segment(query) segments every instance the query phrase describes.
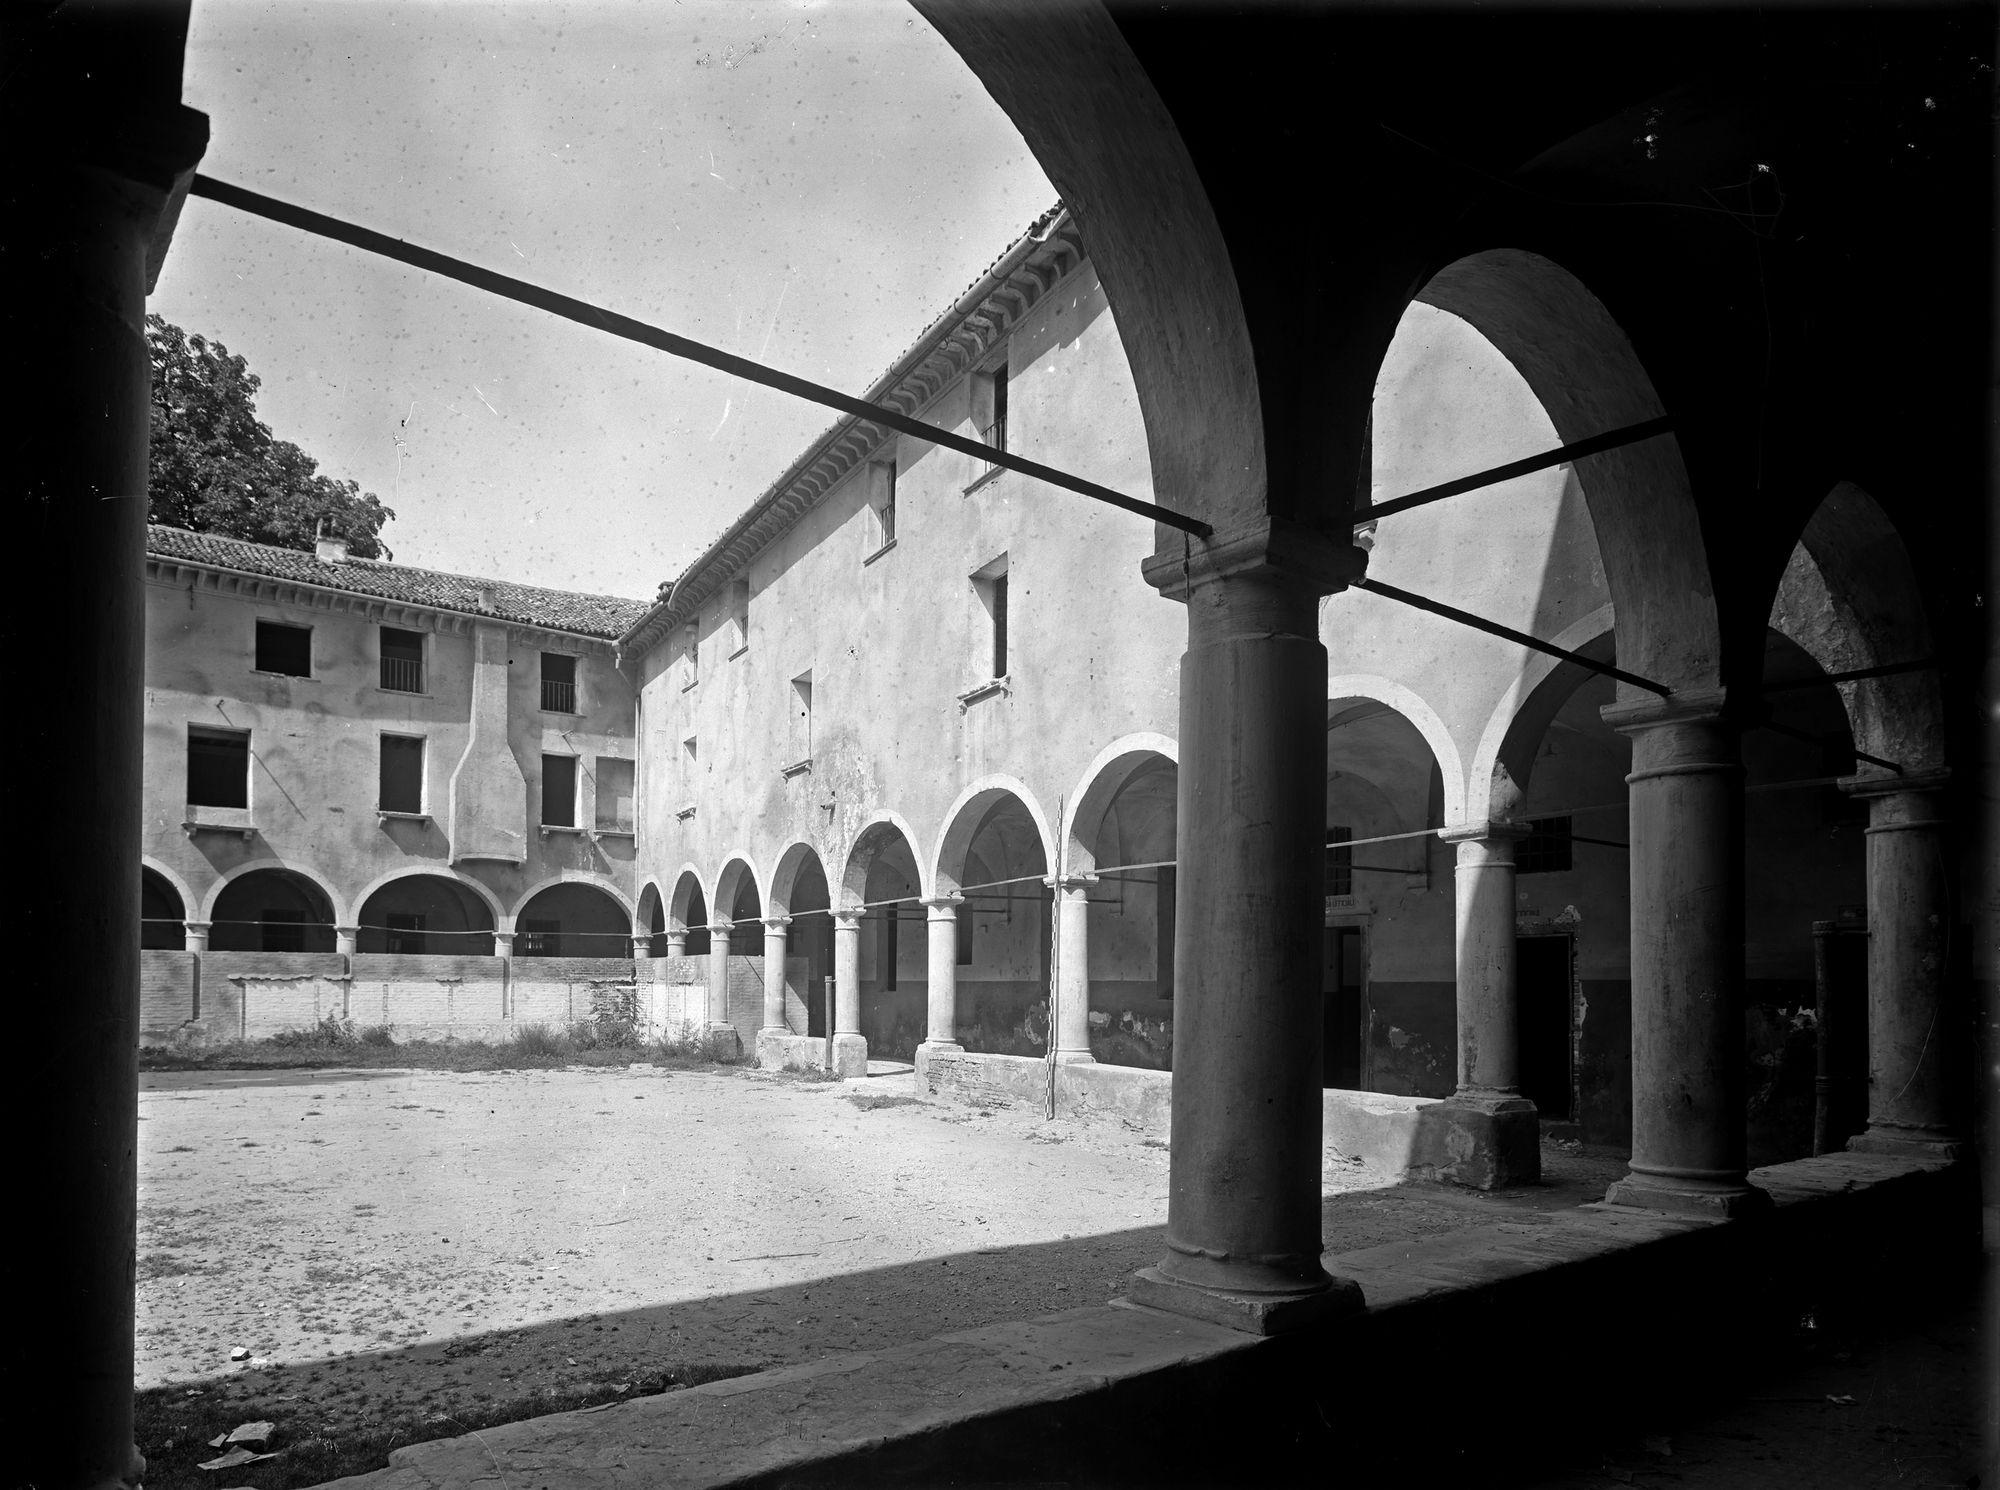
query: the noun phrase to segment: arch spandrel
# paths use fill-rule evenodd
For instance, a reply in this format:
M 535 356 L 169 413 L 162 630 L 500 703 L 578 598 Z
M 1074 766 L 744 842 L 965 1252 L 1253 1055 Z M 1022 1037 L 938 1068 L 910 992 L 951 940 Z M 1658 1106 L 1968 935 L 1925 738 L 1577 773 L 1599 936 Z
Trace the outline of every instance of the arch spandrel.
M 1054 832 L 1045 812 L 1026 786 L 1011 776 L 988 776 L 966 786 L 946 812 L 929 878 L 936 895 L 956 893 L 966 881 L 966 861 L 973 842 L 997 812 L 1005 812 L 1012 803 L 1031 825 L 1044 868 L 1054 863 Z

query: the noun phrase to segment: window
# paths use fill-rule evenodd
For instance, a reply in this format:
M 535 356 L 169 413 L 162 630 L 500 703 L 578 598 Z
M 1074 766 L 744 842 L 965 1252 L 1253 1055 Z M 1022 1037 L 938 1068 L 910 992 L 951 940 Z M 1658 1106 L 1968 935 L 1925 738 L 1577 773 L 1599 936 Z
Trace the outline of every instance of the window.
M 424 934 L 425 918 L 422 913 L 402 912 L 386 912 L 385 917 L 387 932 L 386 950 L 393 954 L 423 954 L 428 951 L 427 939 Z
M 692 687 L 699 679 L 699 618 L 697 617 L 683 628 L 683 640 L 686 662 L 686 677 L 683 687 Z
M 247 732 L 190 725 L 188 731 L 187 801 L 190 805 L 244 809 L 248 807 L 249 751 L 250 738 Z
M 599 756 L 596 763 L 595 780 L 595 827 L 601 831 L 632 832 L 634 822 L 634 762 L 621 758 Z
M 383 735 L 380 739 L 378 810 L 385 812 L 419 814 L 423 811 L 424 741 L 421 737 Z
M 730 584 L 730 656 L 740 655 L 748 646 L 749 583 L 747 579 L 739 579 Z
M 1353 870 L 1352 849 L 1348 846 L 1352 836 L 1352 826 L 1338 825 L 1327 829 L 1328 843 L 1325 850 L 1324 896 L 1344 897 L 1353 895 Z
M 572 655 L 543 652 L 541 656 L 541 709 L 548 712 L 577 713 L 577 658 Z
M 542 758 L 542 789 L 541 822 L 544 827 L 576 827 L 577 760 L 574 756 L 544 754 Z
M 1532 820 L 1530 824 L 1531 833 L 1517 845 L 1515 860 L 1517 874 L 1568 872 L 1572 866 L 1572 819 L 1568 816 Z
M 812 675 L 810 671 L 792 680 L 792 696 L 790 714 L 788 758 L 793 763 L 809 760 L 812 752 L 812 728 L 813 688 Z
M 255 671 L 301 677 L 311 677 L 310 652 L 311 628 L 258 620 L 255 632 Z
M 897 991 L 898 931 L 898 907 L 893 905 L 884 908 L 882 923 L 883 928 L 881 948 L 882 964 L 882 986 L 885 991 Z
M 1009 369 L 1003 359 L 994 367 L 974 374 L 971 386 L 971 418 L 979 439 L 991 448 L 1003 451 L 1009 448 L 1007 438 L 1009 391 Z M 989 463 L 989 471 L 997 468 Z
M 422 633 L 385 627 L 380 627 L 380 645 L 381 689 L 411 693 L 424 693 L 424 637 Z
M 986 677 L 997 680 L 1007 676 L 1009 664 L 1009 587 L 1008 556 L 1003 554 L 972 575 L 972 583 L 980 606 L 986 635 L 975 640 L 982 654 L 974 657 L 974 670 L 991 663 Z
M 518 955 L 559 957 L 562 951 L 561 922 L 555 919 L 524 918 L 519 923 L 516 949 Z

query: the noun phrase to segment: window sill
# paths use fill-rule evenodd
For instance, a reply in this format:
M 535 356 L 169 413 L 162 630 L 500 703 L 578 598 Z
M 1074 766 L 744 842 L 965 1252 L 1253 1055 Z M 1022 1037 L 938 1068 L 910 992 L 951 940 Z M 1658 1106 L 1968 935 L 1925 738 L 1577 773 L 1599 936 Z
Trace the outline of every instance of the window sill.
M 183 830 L 191 838 L 198 832 L 234 833 L 247 842 L 256 832 L 250 809 L 188 804 L 184 810 Z
M 560 709 L 554 709 L 543 705 L 539 713 L 559 715 L 570 718 L 581 718 L 584 711 L 573 709 L 568 710 Z
M 1004 675 L 979 684 L 971 689 L 956 695 L 962 712 L 971 704 L 994 695 L 1011 695 L 1010 677 Z
M 685 693 L 695 688 L 699 682 L 699 678 L 691 678 L 681 686 L 681 691 Z
M 314 675 L 307 673 L 302 674 L 252 668 L 253 676 L 287 679 L 301 681 L 314 681 Z
M 962 489 L 962 496 L 970 496 L 992 482 L 1002 474 L 1007 468 L 1003 466 L 995 465 Z
M 898 540 L 891 538 L 863 559 L 863 567 L 868 567 L 895 548 Z
M 623 828 L 598 826 L 590 832 L 593 839 L 616 838 L 636 839 L 636 833 L 633 828 Z
M 409 690 L 397 689 L 376 685 L 373 691 L 396 695 L 400 697 L 415 697 L 428 698 L 432 696 L 427 690 Z
M 695 806 L 691 805 L 679 810 L 676 814 L 677 820 L 684 821 L 692 819 L 695 815 L 697 810 Z
M 727 655 L 727 659 L 732 661 L 744 655 L 749 649 L 749 644 L 746 642 L 732 651 Z
M 431 821 L 431 815 L 423 812 L 410 812 L 378 808 L 377 813 L 378 821 L 386 822 L 391 820 L 420 822 L 427 823 Z
M 788 780 L 804 775 L 810 774 L 812 770 L 812 760 L 809 756 L 800 760 L 781 767 L 780 772 L 781 776 Z
M 576 835 L 581 836 L 587 833 L 586 829 L 572 825 L 540 824 L 539 829 L 540 836 L 545 838 L 553 834 Z

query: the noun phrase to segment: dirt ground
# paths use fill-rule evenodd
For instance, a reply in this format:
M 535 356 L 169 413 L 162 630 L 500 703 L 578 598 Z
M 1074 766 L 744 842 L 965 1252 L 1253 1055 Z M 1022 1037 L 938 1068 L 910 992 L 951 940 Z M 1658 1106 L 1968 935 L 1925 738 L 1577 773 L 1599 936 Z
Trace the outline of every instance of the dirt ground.
M 634 1390 L 889 1344 L 1111 1298 L 1163 1251 L 1168 1159 L 1164 1145 L 1125 1128 L 917 1103 L 908 1073 L 834 1084 L 742 1068 L 682 1072 L 646 1067 L 513 1072 L 155 1072 L 142 1076 L 137 1385 L 203 1399 L 204 1408 L 278 1415 L 334 1438 L 393 1416 L 437 1421 L 598 1387 Z M 1329 1252 L 1479 1224 L 1496 1201 L 1434 1186 L 1394 1186 L 1357 1165 L 1330 1164 L 1325 1177 Z M 1575 1204 L 1607 1176 L 1551 1150 L 1554 1185 L 1507 1205 Z

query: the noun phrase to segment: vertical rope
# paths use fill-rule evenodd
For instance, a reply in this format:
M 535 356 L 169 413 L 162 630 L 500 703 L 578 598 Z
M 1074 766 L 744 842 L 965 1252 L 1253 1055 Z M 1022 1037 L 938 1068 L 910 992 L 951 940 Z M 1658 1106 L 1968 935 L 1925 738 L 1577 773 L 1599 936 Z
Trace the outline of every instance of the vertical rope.
M 1061 900 L 1063 876 L 1065 807 L 1065 798 L 1058 796 L 1058 832 L 1054 881 L 1050 896 L 1051 922 L 1051 973 L 1049 993 L 1049 1022 L 1045 1063 L 1045 1116 L 1052 1121 L 1055 1116 L 1055 1096 L 1061 981 Z

